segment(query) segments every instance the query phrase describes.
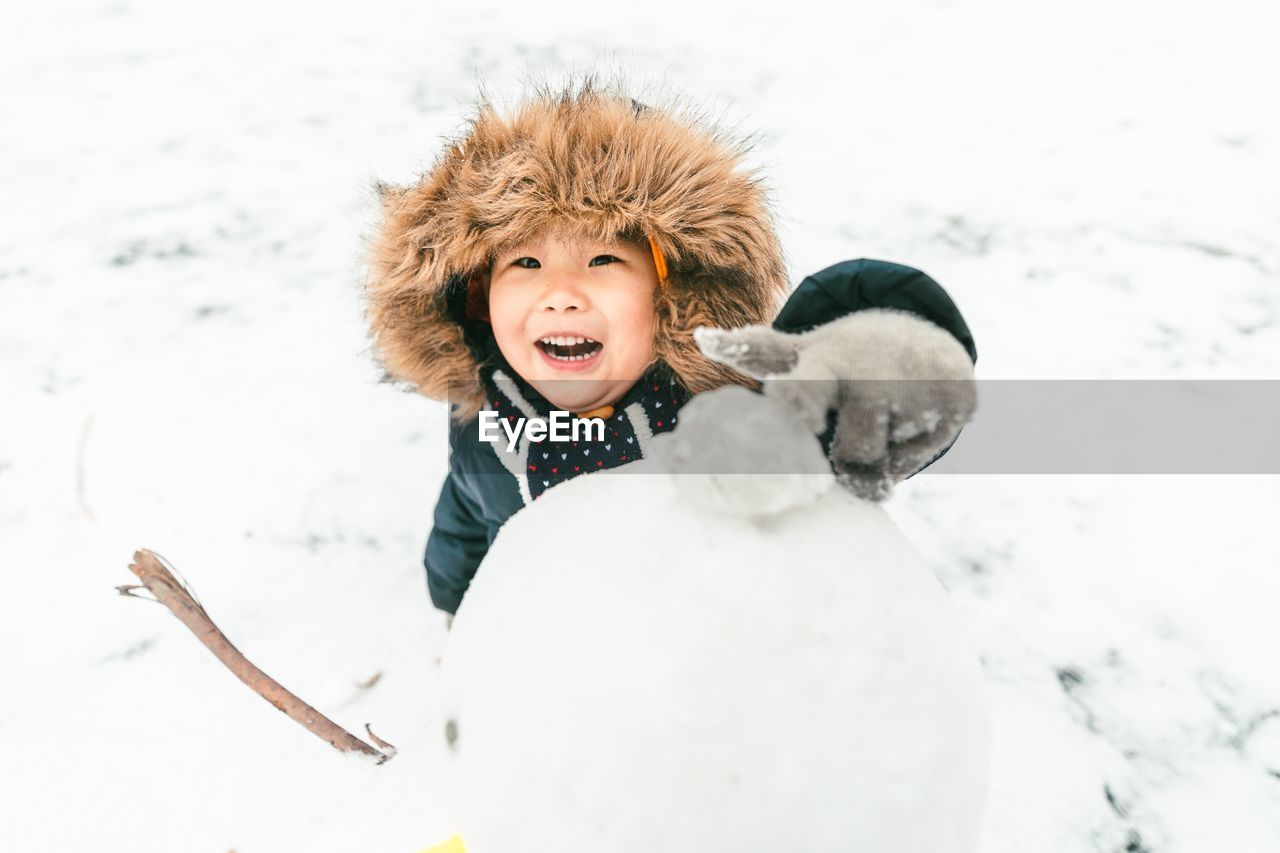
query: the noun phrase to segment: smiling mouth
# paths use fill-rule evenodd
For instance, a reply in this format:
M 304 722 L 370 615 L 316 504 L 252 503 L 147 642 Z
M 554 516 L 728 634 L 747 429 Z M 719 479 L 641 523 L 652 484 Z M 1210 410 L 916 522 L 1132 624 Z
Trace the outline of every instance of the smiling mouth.
M 551 336 L 538 340 L 536 345 L 552 358 L 563 361 L 584 361 L 593 357 L 603 348 L 603 344 L 590 338 L 563 336 Z

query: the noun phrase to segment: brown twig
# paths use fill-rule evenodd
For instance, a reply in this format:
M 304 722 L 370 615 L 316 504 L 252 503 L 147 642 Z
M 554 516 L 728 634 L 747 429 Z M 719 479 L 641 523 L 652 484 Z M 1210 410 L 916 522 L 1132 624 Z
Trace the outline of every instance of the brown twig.
M 250 662 L 221 632 L 186 586 L 178 581 L 160 556 L 151 551 L 144 549 L 135 552 L 130 569 L 159 602 L 165 605 L 238 678 L 278 709 L 340 751 L 360 753 L 375 758 L 379 764 L 388 760 L 395 752 L 382 752 L 354 736 L 293 694 Z
M 394 745 L 382 739 L 372 731 L 370 724 L 366 722 L 365 727 L 367 733 L 371 740 L 381 749 L 387 752 L 388 756 L 393 756 L 397 750 Z

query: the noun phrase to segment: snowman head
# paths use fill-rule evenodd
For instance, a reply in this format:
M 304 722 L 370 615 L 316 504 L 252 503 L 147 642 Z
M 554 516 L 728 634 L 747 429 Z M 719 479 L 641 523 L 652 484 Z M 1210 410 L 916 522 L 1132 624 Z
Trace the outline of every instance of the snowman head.
M 814 434 L 779 401 L 739 386 L 727 386 L 697 395 L 681 409 L 677 429 L 654 438 L 651 453 L 656 469 L 672 475 L 677 494 L 690 510 L 737 514 L 763 523 L 781 514 L 807 506 L 820 499 L 834 483 L 832 471 Z

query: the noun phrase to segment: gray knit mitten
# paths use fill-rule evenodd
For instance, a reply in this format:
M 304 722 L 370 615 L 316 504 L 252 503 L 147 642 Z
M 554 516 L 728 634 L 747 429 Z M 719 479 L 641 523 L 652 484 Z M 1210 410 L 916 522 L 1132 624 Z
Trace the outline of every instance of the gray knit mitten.
M 828 410 L 836 411 L 835 433 L 830 445 L 830 459 L 839 483 L 860 497 L 877 502 L 889 496 L 895 484 L 920 470 L 951 444 L 976 411 L 977 395 L 972 362 L 963 345 L 944 329 L 912 313 L 894 309 L 875 308 L 857 311 L 800 334 L 783 333 L 763 324 L 732 329 L 696 328 L 693 335 L 705 355 L 764 381 L 764 392 L 788 405 L 816 435 L 826 431 Z

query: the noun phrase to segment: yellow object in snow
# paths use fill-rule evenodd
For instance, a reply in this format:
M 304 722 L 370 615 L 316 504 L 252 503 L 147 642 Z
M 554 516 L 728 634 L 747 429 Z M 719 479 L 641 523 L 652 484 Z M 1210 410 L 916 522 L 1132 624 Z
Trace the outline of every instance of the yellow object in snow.
M 460 836 L 456 835 L 447 840 L 425 849 L 420 853 L 466 853 L 465 847 Z

